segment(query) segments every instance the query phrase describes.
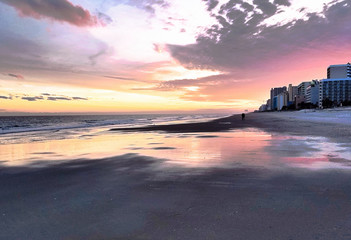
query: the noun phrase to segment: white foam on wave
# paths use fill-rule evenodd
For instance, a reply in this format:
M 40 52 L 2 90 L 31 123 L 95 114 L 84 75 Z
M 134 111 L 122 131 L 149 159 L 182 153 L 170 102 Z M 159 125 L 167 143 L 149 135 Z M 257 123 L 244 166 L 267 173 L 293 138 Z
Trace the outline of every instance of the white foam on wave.
M 46 117 L 44 116 L 35 117 L 31 116 L 25 117 L 12 117 L 0 118 L 0 144 L 27 142 L 30 141 L 41 141 L 49 139 L 64 139 L 79 135 L 80 136 L 92 131 L 103 131 L 111 128 L 128 127 L 139 127 L 148 125 L 193 122 L 208 121 L 215 118 L 224 117 L 224 115 L 205 115 L 125 115 L 101 116 L 59 116 L 55 117 L 51 116 Z

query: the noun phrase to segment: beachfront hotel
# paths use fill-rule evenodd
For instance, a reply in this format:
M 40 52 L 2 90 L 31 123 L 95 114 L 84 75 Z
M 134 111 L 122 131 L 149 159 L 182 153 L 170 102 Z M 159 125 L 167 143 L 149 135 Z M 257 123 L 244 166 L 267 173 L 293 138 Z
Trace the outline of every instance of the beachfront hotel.
M 336 65 L 332 65 L 328 67 L 327 74 L 327 79 L 323 79 L 320 81 L 319 94 L 319 107 L 322 108 L 326 105 L 334 105 L 332 106 L 346 104 L 351 101 L 351 63 Z
M 347 78 L 343 79 L 322 79 L 320 83 L 319 96 L 319 107 L 322 108 L 323 106 L 323 102 L 328 105 L 328 102 L 333 105 L 337 105 L 344 104 L 351 101 L 351 78 L 345 79 Z
M 307 82 L 303 82 L 298 85 L 297 90 L 297 95 L 304 96 L 306 96 L 307 92 L 307 87 L 310 86 L 311 82 L 309 81 L 305 81 Z
M 336 79 L 351 78 L 351 64 L 349 63 L 345 64 L 335 65 L 330 65 L 327 70 L 327 79 Z
M 287 91 L 287 88 L 285 87 L 275 87 L 277 88 L 272 88 L 270 92 L 270 97 L 271 109 L 273 110 L 278 109 L 278 95 Z
M 327 69 L 327 77 L 326 79 L 301 82 L 298 86 L 293 86 L 290 83 L 288 87 L 281 87 L 271 88 L 270 95 L 270 99 L 260 107 L 260 111 L 264 111 L 290 109 L 313 108 L 319 107 L 319 108 L 351 105 L 351 63 L 347 63 L 348 64 L 330 65 Z
M 289 84 L 288 89 L 288 93 L 289 97 L 288 101 L 293 102 L 296 95 L 298 95 L 298 86 L 294 86 L 291 84 Z
M 309 103 L 315 106 L 318 106 L 319 104 L 320 99 L 319 98 L 320 86 L 320 82 L 317 80 L 313 80 L 309 83 L 311 84 L 306 88 L 306 96 L 305 94 L 306 99 L 306 103 Z

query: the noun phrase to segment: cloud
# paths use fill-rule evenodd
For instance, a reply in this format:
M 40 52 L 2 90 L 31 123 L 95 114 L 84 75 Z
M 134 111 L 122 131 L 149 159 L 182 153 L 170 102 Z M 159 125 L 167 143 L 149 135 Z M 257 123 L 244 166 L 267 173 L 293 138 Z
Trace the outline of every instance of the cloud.
M 23 81 L 24 77 L 22 75 L 18 74 L 8 73 L 7 75 L 11 77 L 17 78 L 18 79 L 22 79 Z
M 207 0 L 209 1 L 205 1 L 207 2 L 208 10 L 209 11 L 213 10 L 219 3 L 219 1 L 217 0 Z
M 88 98 L 78 97 L 72 97 L 73 100 L 88 100 Z
M 65 101 L 80 100 L 89 100 L 88 98 L 80 97 L 73 97 L 63 96 L 59 96 L 49 95 L 51 96 L 47 97 L 47 100 L 52 101 L 56 101 L 60 100 Z
M 113 21 L 113 19 L 111 17 L 104 13 L 100 12 L 98 12 L 97 15 L 98 18 L 103 25 L 107 25 L 112 23 Z
M 36 19 L 40 19 L 45 18 L 56 21 L 69 23 L 69 24 L 81 27 L 89 26 L 93 26 L 98 24 L 98 20 L 96 16 L 92 16 L 88 10 L 86 10 L 79 6 L 73 4 L 67 0 L 0 0 L 2 2 L 11 6 L 15 8 L 19 15 L 25 17 L 31 17 Z
M 115 76 L 107 76 L 109 75 L 103 77 L 107 78 L 120 80 L 129 81 L 140 82 L 145 83 L 149 83 L 153 81 L 150 81 L 142 80 L 138 79 L 125 77 Z
M 289 0 L 274 0 L 274 4 L 282 5 L 286 6 L 290 6 L 291 4 Z
M 129 80 L 133 81 L 136 79 L 132 78 L 130 78 L 115 76 L 104 76 L 105 78 L 109 78 L 121 80 Z
M 97 57 L 98 58 L 103 55 L 106 54 L 107 50 L 106 52 L 106 49 L 102 49 L 100 50 L 95 54 L 92 55 L 88 57 L 90 61 L 92 66 L 96 65 L 97 61 Z
M 51 96 L 47 98 L 47 100 L 52 101 L 62 100 L 67 101 L 71 101 L 72 99 L 68 97 L 53 97 Z
M 93 38 L 86 31 L 80 31 L 79 34 L 72 34 L 72 31 L 66 28 L 69 31 L 57 34 L 62 40 L 58 41 L 53 39 L 49 36 L 45 35 L 39 38 L 31 30 L 31 24 L 23 20 L 23 28 L 28 29 L 28 32 L 24 32 L 23 35 L 17 33 L 12 30 L 19 23 L 14 22 L 9 25 L 1 26 L 2 21 L 6 20 L 6 16 L 2 16 L 0 11 L 0 74 L 3 73 L 8 77 L 7 70 L 14 69 L 11 71 L 25 71 L 27 76 L 34 72 L 39 72 L 43 73 L 50 70 L 54 76 L 58 72 L 81 72 L 92 73 L 101 72 L 107 69 L 112 71 L 116 71 L 116 67 L 108 64 L 101 64 L 93 68 L 92 65 L 107 61 L 105 56 L 110 53 L 108 46 L 104 43 Z M 26 78 L 27 81 L 38 81 L 39 78 L 34 79 Z M 21 76 L 12 72 L 12 77 Z M 67 80 L 67 82 L 72 82 L 72 79 Z M 84 41 L 84 45 L 80 43 Z
M 169 7 L 169 3 L 165 0 L 129 0 L 129 4 L 132 6 L 137 6 L 135 7 L 141 8 L 153 14 L 155 13 L 155 8 L 156 6 L 160 6 L 161 8 L 165 8 Z
M 6 112 L 8 110 L 4 109 L 0 109 L 0 112 Z
M 154 86 L 150 88 L 134 88 L 134 90 L 150 90 L 169 91 L 173 91 L 181 89 L 188 87 L 197 87 L 201 88 L 205 87 L 214 86 L 214 87 L 220 85 L 225 82 L 232 82 L 230 83 L 238 82 L 236 75 L 232 73 L 233 74 L 224 74 L 216 75 L 205 77 L 194 79 L 179 79 L 173 80 L 163 81 Z
M 278 4 L 269 2 L 268 0 L 254 0 L 253 2 L 257 7 L 257 8 L 261 10 L 264 16 L 270 16 L 274 15 L 277 11 L 278 7 L 277 9 Z M 239 2 L 240 4 L 240 1 L 236 1 Z
M 23 100 L 30 101 L 44 100 L 51 101 L 61 101 L 84 100 L 89 100 L 88 98 L 82 97 L 74 97 L 62 96 L 58 96 L 54 94 L 44 93 L 43 93 L 39 96 L 30 96 L 24 95 L 20 98 Z M 0 96 L 0 98 L 8 99 L 12 99 L 12 96 L 7 97 L 3 96 Z M 21 96 L 17 96 L 15 97 L 19 97 Z
M 217 85 L 221 82 L 218 80 L 218 76 L 217 75 L 216 79 L 210 77 L 206 78 L 198 79 L 189 79 L 173 80 L 165 81 L 159 84 L 154 90 L 171 91 L 193 86 L 200 87 L 212 85 Z
M 21 69 L 21 71 L 26 68 L 41 68 L 45 67 L 48 63 L 41 58 L 40 56 L 45 54 L 45 47 L 41 46 L 39 42 L 26 38 L 31 36 L 28 34 L 24 37 L 11 31 L 10 28 L 15 26 L 10 26 L 6 29 L 1 29 L 0 36 L 0 71 L 6 71 L 9 69 Z M 18 78 L 17 74 L 11 73 L 7 73 L 3 75 L 14 77 Z M 0 17 L 0 23 L 2 19 L 3 20 L 1 15 Z
M 277 13 L 281 6 L 291 4 L 287 1 L 277 0 L 272 3 L 267 0 L 256 0 L 251 4 L 241 0 L 231 0 L 226 4 L 222 5 L 218 13 L 210 12 L 217 18 L 218 22 L 206 31 L 206 33 L 199 35 L 195 44 L 185 45 L 167 45 L 168 50 L 175 59 L 188 68 L 197 69 L 216 69 L 226 71 L 240 71 L 243 73 L 251 68 L 251 74 L 258 75 L 263 70 L 267 69 L 267 65 L 273 62 L 281 61 L 284 57 L 304 51 L 314 51 L 319 50 L 321 54 L 329 46 L 335 46 L 339 43 L 344 44 L 351 41 L 351 36 L 349 33 L 349 26 L 347 23 L 351 21 L 351 5 L 346 0 L 338 3 L 334 2 L 325 6 L 323 13 L 308 13 L 304 19 L 296 19 L 280 26 L 279 23 L 269 26 L 263 25 L 264 21 L 268 19 Z M 209 5 L 214 4 L 213 1 L 208 0 Z
M 0 99 L 7 99 L 12 100 L 12 97 L 10 96 L 1 96 L 0 94 Z
M 32 97 L 28 96 L 25 96 L 21 97 L 22 100 L 31 101 L 43 100 L 45 99 L 41 96 L 36 96 Z

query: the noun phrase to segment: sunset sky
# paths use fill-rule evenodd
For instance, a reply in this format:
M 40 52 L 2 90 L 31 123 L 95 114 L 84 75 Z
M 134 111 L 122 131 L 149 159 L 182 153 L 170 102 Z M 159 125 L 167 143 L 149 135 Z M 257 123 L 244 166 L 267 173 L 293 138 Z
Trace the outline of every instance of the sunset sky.
M 332 64 L 343 64 L 351 61 L 351 4 L 349 0 L 155 0 L 0 0 L 0 113 L 19 112 L 175 112 L 189 111 L 193 112 L 238 111 L 257 109 L 269 96 L 270 88 L 325 78 L 327 67 Z

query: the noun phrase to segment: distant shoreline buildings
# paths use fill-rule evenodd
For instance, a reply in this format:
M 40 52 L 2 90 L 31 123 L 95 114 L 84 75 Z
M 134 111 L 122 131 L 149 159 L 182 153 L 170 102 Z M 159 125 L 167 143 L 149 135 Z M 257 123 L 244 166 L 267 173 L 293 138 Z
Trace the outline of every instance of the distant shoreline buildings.
M 271 88 L 270 93 L 270 97 L 265 104 L 260 106 L 259 111 L 270 111 L 293 110 L 317 108 L 321 109 L 326 108 L 351 105 L 351 63 L 335 65 L 330 65 L 327 70 L 327 78 L 325 79 L 302 82 L 296 87 L 291 84 L 287 87 L 279 87 Z

